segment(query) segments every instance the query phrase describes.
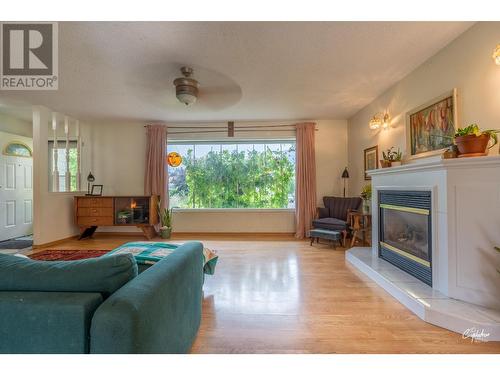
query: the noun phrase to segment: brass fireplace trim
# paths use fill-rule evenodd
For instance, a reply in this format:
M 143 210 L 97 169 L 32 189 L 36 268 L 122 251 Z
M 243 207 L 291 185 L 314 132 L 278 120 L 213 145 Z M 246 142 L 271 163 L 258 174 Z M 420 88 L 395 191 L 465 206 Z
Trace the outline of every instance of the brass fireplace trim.
M 430 262 L 424 260 L 406 252 L 386 243 L 380 240 L 380 244 L 392 251 L 393 251 L 401 255 L 419 263 L 425 266 L 430 268 L 431 267 Z
M 388 204 L 380 204 L 380 207 L 383 208 L 389 209 L 406 212 L 414 213 L 418 214 L 427 215 L 427 217 L 430 213 L 430 210 L 426 209 L 422 209 L 418 208 L 401 206 Z

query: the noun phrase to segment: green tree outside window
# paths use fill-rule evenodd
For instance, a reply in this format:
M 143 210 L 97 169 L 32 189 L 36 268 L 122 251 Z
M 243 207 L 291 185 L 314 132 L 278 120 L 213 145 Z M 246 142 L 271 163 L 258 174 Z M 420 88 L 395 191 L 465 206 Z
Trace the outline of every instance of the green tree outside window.
M 190 208 L 294 208 L 295 178 L 295 144 L 291 142 L 283 143 L 252 144 L 244 143 L 226 147 L 221 144 L 209 144 L 210 151 L 206 152 L 207 144 L 202 147 L 205 151 L 200 155 L 201 146 L 197 148 L 197 144 L 185 145 L 176 149 L 183 156 L 183 162 L 181 166 L 176 168 L 169 168 L 169 187 L 171 207 Z M 169 145 L 170 151 L 177 145 Z

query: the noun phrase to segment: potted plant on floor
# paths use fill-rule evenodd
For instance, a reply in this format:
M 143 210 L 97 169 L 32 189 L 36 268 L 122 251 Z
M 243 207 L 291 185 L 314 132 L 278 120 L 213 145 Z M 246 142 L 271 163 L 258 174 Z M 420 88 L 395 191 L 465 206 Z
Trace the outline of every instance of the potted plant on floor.
M 162 210 L 161 206 L 161 202 L 158 202 L 158 213 L 160 221 L 160 236 L 164 239 L 168 239 L 171 237 L 172 227 L 172 219 L 173 209 L 163 208 Z
M 363 188 L 360 195 L 363 201 L 363 205 L 362 207 L 363 213 L 370 213 L 371 207 L 372 188 L 371 184 L 366 184 Z
M 454 139 L 458 149 L 459 154 L 458 157 L 486 156 L 489 149 L 498 143 L 497 135 L 500 131 L 491 129 L 487 130 L 480 130 L 478 124 L 471 124 L 464 128 L 458 128 L 455 134 Z M 493 140 L 492 144 L 488 147 L 489 140 Z

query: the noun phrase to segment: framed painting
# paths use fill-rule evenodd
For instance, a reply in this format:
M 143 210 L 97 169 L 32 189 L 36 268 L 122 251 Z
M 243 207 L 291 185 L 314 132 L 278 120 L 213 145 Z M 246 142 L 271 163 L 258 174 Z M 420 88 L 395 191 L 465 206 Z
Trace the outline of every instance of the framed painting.
M 431 156 L 440 154 L 447 148 L 453 144 L 453 139 L 457 126 L 458 121 L 457 108 L 457 89 L 453 90 L 433 99 L 426 103 L 406 113 L 406 139 L 408 158 L 412 159 Z
M 371 177 L 366 173 L 371 170 L 377 169 L 378 165 L 378 146 L 374 146 L 364 150 L 364 179 L 367 180 L 371 180 Z

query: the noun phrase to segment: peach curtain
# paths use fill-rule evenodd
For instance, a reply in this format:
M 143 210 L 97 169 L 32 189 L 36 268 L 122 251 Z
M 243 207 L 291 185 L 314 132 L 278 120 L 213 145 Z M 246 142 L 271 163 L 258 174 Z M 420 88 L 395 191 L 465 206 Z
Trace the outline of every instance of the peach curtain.
M 146 131 L 147 139 L 146 156 L 144 190 L 146 195 L 156 195 L 160 196 L 162 207 L 168 207 L 168 172 L 166 159 L 167 153 L 167 127 L 164 125 L 146 125 Z
M 295 210 L 296 216 L 296 230 L 295 237 L 301 239 L 307 236 L 312 224 L 316 210 L 316 177 L 315 154 L 315 123 L 301 123 L 296 125 L 296 191 L 295 202 L 296 206 Z

